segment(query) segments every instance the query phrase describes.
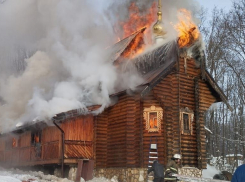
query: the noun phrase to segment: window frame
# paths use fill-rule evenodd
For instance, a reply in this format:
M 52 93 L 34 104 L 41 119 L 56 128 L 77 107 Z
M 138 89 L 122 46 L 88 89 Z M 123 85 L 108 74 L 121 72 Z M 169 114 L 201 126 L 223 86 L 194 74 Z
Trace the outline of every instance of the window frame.
M 41 143 L 42 141 L 42 131 L 32 131 L 31 134 L 31 146 L 36 146 L 37 143 Z M 35 137 L 38 136 L 39 138 L 39 142 L 36 142 Z
M 161 130 L 161 122 L 163 118 L 163 109 L 161 107 L 157 107 L 153 105 L 151 107 L 145 108 L 144 109 L 143 116 L 144 114 L 144 119 L 146 123 L 145 125 L 145 129 L 150 133 L 159 133 Z M 150 116 L 151 113 L 156 113 L 157 124 L 156 127 L 151 127 Z
M 193 124 L 194 116 L 194 112 L 187 107 L 185 108 L 180 110 L 180 116 L 181 130 L 181 134 L 186 135 L 193 135 Z M 186 123 L 184 119 L 185 118 L 184 115 L 187 115 L 188 119 L 188 122 Z M 187 124 L 188 124 L 187 128 L 189 129 L 186 129 L 186 125 Z

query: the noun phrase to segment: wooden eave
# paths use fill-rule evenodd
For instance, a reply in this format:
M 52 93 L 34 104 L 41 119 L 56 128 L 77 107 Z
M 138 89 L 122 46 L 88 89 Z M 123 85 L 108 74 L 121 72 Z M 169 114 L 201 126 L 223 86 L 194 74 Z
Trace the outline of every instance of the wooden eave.
M 100 108 L 102 106 L 100 105 L 92 105 L 87 107 L 87 111 L 82 111 L 81 109 L 77 109 L 69 110 L 70 111 L 60 113 L 55 115 L 52 119 L 59 123 L 61 123 L 69 119 L 70 119 L 83 115 L 92 115 L 92 112 Z
M 98 109 L 102 105 L 92 105 L 94 106 L 89 106 L 87 107 L 87 111 L 88 112 L 84 113 L 79 109 L 69 110 L 69 111 L 56 114 L 52 119 L 54 119 L 56 122 L 61 123 L 69 119 L 71 119 L 77 117 L 81 115 L 87 115 L 92 114 L 92 112 Z M 47 127 L 48 126 L 47 122 L 43 121 L 39 121 L 35 123 L 28 123 L 23 125 L 19 127 L 17 127 L 13 130 L 9 132 L 6 132 L 8 133 L 21 134 L 27 131 L 39 131 Z M 2 133 L 1 135 L 3 136 L 3 135 L 7 133 Z
M 37 131 L 41 130 L 47 126 L 47 123 L 43 121 L 39 121 L 41 122 L 31 123 L 25 124 L 21 126 L 16 128 L 16 129 L 11 132 L 15 134 L 20 134 L 25 132 L 26 131 Z
M 146 86 L 144 90 L 141 93 L 141 97 L 144 97 L 146 95 L 164 78 L 172 71 L 176 62 L 174 61 L 172 62 L 168 65 L 166 65 L 153 72 L 154 73 L 149 73 L 149 76 L 142 85 L 145 85 Z
M 228 102 L 228 98 L 227 97 L 223 92 L 222 90 L 214 80 L 213 78 L 207 70 L 205 70 L 205 74 L 206 80 L 210 86 L 216 93 L 217 102 L 221 102 L 221 101 L 225 103 L 230 110 L 232 111 L 233 109 Z

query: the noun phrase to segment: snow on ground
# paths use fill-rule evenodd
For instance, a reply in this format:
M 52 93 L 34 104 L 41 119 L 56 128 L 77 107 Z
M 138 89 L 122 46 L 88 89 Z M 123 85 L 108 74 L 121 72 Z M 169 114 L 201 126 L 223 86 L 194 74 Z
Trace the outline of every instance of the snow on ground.
M 16 169 L 4 170 L 6 169 L 0 168 L 0 182 L 74 182 L 65 178 L 59 178 L 53 175 L 44 175 L 44 173 L 39 171 L 40 172 L 27 171 L 23 171 Z M 115 179 L 115 177 L 110 180 L 109 180 L 105 178 L 95 178 L 87 182 L 118 182 L 116 177 Z M 83 181 L 82 179 L 81 182 Z
M 0 171 L 0 182 L 37 182 L 73 182 L 65 178 L 59 178 L 55 176 L 51 175 L 44 175 L 43 172 L 31 172 L 33 171 L 25 172 L 17 169 L 5 170 L 1 168 Z
M 202 177 L 205 178 L 213 179 L 213 177 L 215 174 L 219 174 L 221 172 L 215 168 L 216 167 L 210 166 L 208 163 L 207 165 L 207 169 L 204 169 L 202 172 Z
M 0 168 L 0 182 L 74 182 L 65 178 L 59 178 L 53 175 L 44 175 L 44 173 L 39 171 L 40 172 L 27 171 L 23 171 L 16 169 L 4 170 L 6 169 Z M 207 178 L 212 179 L 214 175 L 219 173 L 221 172 L 214 167 L 209 165 L 208 164 L 207 169 L 203 170 L 203 178 Z M 111 178 L 113 179 L 99 178 L 92 178 L 94 179 L 87 181 L 90 182 L 118 182 L 117 178 L 115 177 Z M 83 182 L 83 180 L 80 181 Z

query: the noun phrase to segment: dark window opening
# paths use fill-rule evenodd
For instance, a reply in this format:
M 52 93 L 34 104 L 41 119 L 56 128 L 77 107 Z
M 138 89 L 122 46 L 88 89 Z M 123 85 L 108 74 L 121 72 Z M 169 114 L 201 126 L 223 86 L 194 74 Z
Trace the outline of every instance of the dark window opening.
M 40 131 L 38 132 L 32 132 L 31 135 L 31 145 L 33 145 L 33 146 L 41 143 L 41 138 L 42 140 L 41 136 L 41 132 Z
M 189 131 L 190 130 L 189 119 L 189 115 L 185 113 L 183 113 L 183 120 L 184 124 L 183 122 L 184 126 L 184 129 L 185 131 Z

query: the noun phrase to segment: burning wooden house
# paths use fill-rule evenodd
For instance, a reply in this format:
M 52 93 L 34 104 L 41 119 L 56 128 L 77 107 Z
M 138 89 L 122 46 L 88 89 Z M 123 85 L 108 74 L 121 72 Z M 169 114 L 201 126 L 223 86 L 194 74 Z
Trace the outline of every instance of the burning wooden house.
M 113 48 L 113 64 L 119 67 L 127 60 L 131 63 L 143 79 L 142 83 L 133 91 L 128 94 L 127 90 L 122 90 L 110 96 L 118 98 L 118 102 L 114 105 L 107 108 L 100 114 L 95 116 L 89 113 L 85 115 L 77 110 L 60 113 L 53 117 L 54 126 L 48 126 L 44 123 L 38 123 L 34 125 L 25 126 L 0 137 L 0 164 L 10 166 L 16 166 L 61 165 L 64 174 L 68 165 L 77 167 L 77 182 L 81 176 L 86 179 L 91 179 L 93 170 L 96 176 L 104 176 L 110 178 L 116 175 L 120 181 L 136 181 L 140 178 L 146 179 L 146 171 L 150 163 L 150 157 L 158 159 L 164 166 L 173 154 L 178 153 L 182 154 L 182 166 L 189 166 L 181 173 L 188 173 L 188 170 L 194 170 L 196 176 L 201 176 L 201 170 L 206 168 L 206 149 L 204 119 L 204 113 L 213 103 L 222 101 L 228 104 L 226 96 L 205 68 L 205 57 L 200 45 L 192 33 L 195 29 L 190 29 L 188 33 L 191 38 L 187 42 L 181 35 L 178 40 L 161 44 L 154 49 L 145 54 L 132 57 L 132 53 L 138 48 L 142 48 L 144 28 L 137 32 L 117 43 Z M 161 18 L 154 27 L 154 31 L 157 35 L 157 42 L 161 41 L 161 37 L 165 34 L 159 25 Z M 151 147 L 158 151 L 155 156 L 149 156 Z M 88 108 L 92 113 L 98 106 Z M 162 15 L 158 11 L 159 18 Z

